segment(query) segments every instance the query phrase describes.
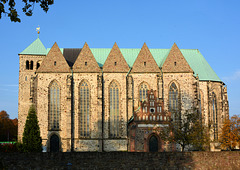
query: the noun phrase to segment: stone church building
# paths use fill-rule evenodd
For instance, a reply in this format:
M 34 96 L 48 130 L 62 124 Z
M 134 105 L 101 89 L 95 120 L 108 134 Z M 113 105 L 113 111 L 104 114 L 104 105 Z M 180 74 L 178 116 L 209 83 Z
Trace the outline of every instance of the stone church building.
M 33 103 L 36 109 L 40 128 L 43 146 L 49 151 L 140 151 L 144 152 L 153 151 L 171 151 L 170 146 L 160 138 L 159 133 L 162 127 L 166 126 L 167 121 L 175 121 L 178 116 L 192 110 L 197 109 L 202 118 L 203 123 L 211 126 L 210 134 L 211 138 L 211 150 L 217 150 L 219 137 L 223 121 L 229 114 L 227 91 L 225 85 L 212 69 L 200 52 L 196 49 L 179 49 L 175 42 L 170 49 L 149 49 L 144 42 L 142 49 L 131 49 L 119 48 L 116 43 L 111 48 L 89 48 L 86 42 L 82 48 L 59 48 L 56 42 L 51 48 L 45 48 L 38 37 L 34 42 L 19 54 L 19 93 L 18 112 L 19 124 L 18 131 L 19 141 L 22 137 L 26 119 L 30 107 Z

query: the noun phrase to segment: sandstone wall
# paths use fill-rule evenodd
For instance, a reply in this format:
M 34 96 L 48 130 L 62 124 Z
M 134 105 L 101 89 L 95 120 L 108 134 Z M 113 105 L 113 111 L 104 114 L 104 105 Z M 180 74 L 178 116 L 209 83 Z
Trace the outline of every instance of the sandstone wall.
M 21 140 L 22 140 L 22 135 L 23 133 L 26 120 L 31 103 L 32 105 L 30 98 L 30 87 L 31 77 L 34 76 L 35 76 L 35 72 L 37 68 L 37 62 L 41 63 L 41 62 L 45 56 L 38 56 L 24 55 L 20 55 L 19 58 L 19 84 L 18 103 L 18 125 L 19 123 L 18 130 L 18 139 Z M 29 62 L 33 61 L 33 68 L 32 70 L 28 69 L 26 69 L 26 63 L 27 59 Z
M 130 75 L 132 76 L 133 80 L 133 89 L 134 105 L 134 109 L 136 109 L 140 106 L 139 104 L 140 96 L 139 92 L 140 86 L 143 82 L 144 83 L 148 84 L 148 90 L 153 89 L 153 90 L 157 90 L 157 94 L 158 93 L 158 89 L 157 78 L 158 73 L 131 73 Z
M 71 110 L 70 104 L 67 98 L 69 91 L 67 87 L 67 80 L 69 73 L 39 73 L 37 78 L 38 78 L 37 96 L 38 100 L 37 101 L 37 105 L 38 117 L 41 134 L 42 139 L 43 141 L 43 145 L 47 146 L 49 137 L 54 133 L 57 133 L 60 137 L 61 138 L 61 142 L 62 150 L 65 151 L 69 150 L 69 143 L 67 143 L 67 139 L 71 138 L 70 134 L 71 130 Z M 60 87 L 60 120 L 59 125 L 60 130 L 58 131 L 49 131 L 48 127 L 48 123 L 49 101 L 49 86 L 52 81 L 57 81 L 57 82 Z
M 98 102 L 98 77 L 99 73 L 75 73 L 73 74 L 74 84 L 74 121 L 75 129 L 74 127 L 75 140 L 75 144 L 74 149 L 75 147 L 77 151 L 99 151 L 99 145 L 100 145 L 98 141 L 102 138 L 102 111 L 101 113 L 102 104 Z M 79 88 L 80 84 L 84 81 L 88 82 L 90 93 L 90 137 L 88 137 L 85 141 L 80 135 L 80 124 L 79 126 L 80 120 L 79 105 L 80 93 Z
M 103 95 L 104 104 L 104 148 L 105 151 L 109 151 L 113 150 L 110 148 L 119 148 L 120 151 L 125 150 L 126 152 L 127 148 L 127 120 L 127 103 L 126 96 L 127 98 L 127 93 L 126 88 L 127 90 L 126 83 L 126 73 L 103 73 L 104 87 L 104 97 Z M 109 106 L 110 102 L 109 97 L 109 87 L 112 81 L 116 81 L 118 84 L 120 88 L 119 98 L 119 102 L 120 106 L 119 105 L 120 117 L 120 138 L 121 140 L 114 139 L 109 139 L 109 119 L 109 112 L 110 114 Z
M 168 104 L 169 106 L 169 89 L 172 82 L 174 82 L 176 85 L 178 89 L 179 99 L 179 105 L 180 103 L 179 109 L 179 111 L 180 109 L 182 114 L 186 112 L 185 111 L 193 109 L 194 96 L 194 92 L 193 85 L 195 78 L 194 78 L 192 73 L 163 73 L 163 77 L 164 101 L 164 109 L 167 110 L 169 109 Z

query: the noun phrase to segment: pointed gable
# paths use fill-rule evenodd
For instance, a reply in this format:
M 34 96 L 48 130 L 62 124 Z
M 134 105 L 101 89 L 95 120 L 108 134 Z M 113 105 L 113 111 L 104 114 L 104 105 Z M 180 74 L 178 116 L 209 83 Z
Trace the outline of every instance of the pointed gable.
M 75 62 L 73 66 L 73 71 L 76 72 L 101 72 L 101 69 L 100 69 L 98 64 L 91 51 L 87 43 L 85 43 L 82 49 Z
M 139 53 L 132 67 L 131 73 L 153 73 L 160 72 L 160 70 L 156 62 L 147 46 L 145 42 Z
M 164 63 L 163 62 L 162 71 L 165 72 L 169 72 L 173 73 L 182 72 L 190 72 L 192 73 L 193 71 L 186 60 L 176 44 L 177 43 L 174 43 Z
M 119 48 L 116 43 L 115 43 L 108 56 L 103 66 L 103 72 L 128 72 L 130 68 L 129 67 Z
M 71 71 L 68 64 L 65 59 L 57 44 L 58 43 L 54 43 L 54 44 L 47 55 L 42 62 L 42 63 L 38 70 L 37 71 L 38 73 L 42 72 L 43 73 L 67 73 L 71 72 Z

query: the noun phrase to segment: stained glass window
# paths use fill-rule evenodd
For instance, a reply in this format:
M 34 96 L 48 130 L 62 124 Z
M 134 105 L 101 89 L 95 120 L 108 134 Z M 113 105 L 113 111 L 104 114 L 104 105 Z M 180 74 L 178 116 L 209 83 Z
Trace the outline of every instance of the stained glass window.
M 89 86 L 87 82 L 85 81 L 83 81 L 80 85 L 80 97 L 79 101 L 80 107 L 79 106 L 80 110 L 80 136 L 85 137 L 89 137 L 90 135 L 90 97 Z
M 214 135 L 214 139 L 217 140 L 218 138 L 218 121 L 217 110 L 217 106 L 216 97 L 215 93 L 212 93 L 212 109 L 213 121 Z
M 60 88 L 58 84 L 54 81 L 50 86 L 50 93 L 49 98 L 50 96 L 49 109 L 49 130 L 59 130 L 60 113 Z
M 169 90 L 169 111 L 171 112 L 171 116 L 173 120 L 179 119 L 178 114 L 178 91 L 177 87 L 175 83 L 172 83 Z
M 109 94 L 110 100 L 110 137 L 118 137 L 120 136 L 119 132 L 120 120 L 119 122 L 120 117 L 119 104 L 119 87 L 117 83 L 116 82 L 112 82 L 110 85 L 110 96 Z
M 148 87 L 146 83 L 142 83 L 140 86 L 139 93 L 140 101 L 144 101 L 147 97 L 147 95 Z

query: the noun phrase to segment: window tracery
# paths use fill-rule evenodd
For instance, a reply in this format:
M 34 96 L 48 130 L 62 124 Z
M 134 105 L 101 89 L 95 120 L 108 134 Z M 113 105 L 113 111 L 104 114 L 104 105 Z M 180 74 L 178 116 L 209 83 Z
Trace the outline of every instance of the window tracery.
M 178 110 L 179 112 L 178 107 L 178 89 L 175 83 L 173 82 L 170 87 L 169 90 L 169 111 L 171 112 L 171 116 L 174 122 L 177 119 L 179 119 Z
M 213 91 L 212 96 L 212 108 L 213 122 L 214 136 L 214 140 L 217 140 L 218 138 L 218 123 L 217 108 L 216 95 Z
M 148 85 L 146 83 L 142 83 L 140 86 L 139 93 L 139 101 L 141 101 L 141 102 L 145 100 L 147 97 Z
M 79 105 L 80 113 L 80 132 L 80 136 L 85 137 L 89 137 L 90 135 L 90 94 L 88 82 L 84 81 L 80 84 L 80 97 L 79 101 L 80 107 Z
M 109 94 L 110 100 L 110 137 L 116 137 L 120 136 L 119 132 L 120 120 L 119 122 L 120 118 L 119 103 L 119 87 L 117 83 L 116 82 L 112 82 L 110 85 L 110 92 L 109 90 L 110 96 Z
M 59 130 L 60 113 L 60 88 L 56 81 L 54 81 L 50 86 L 49 90 L 50 96 L 49 94 L 50 99 L 49 106 L 49 130 Z

